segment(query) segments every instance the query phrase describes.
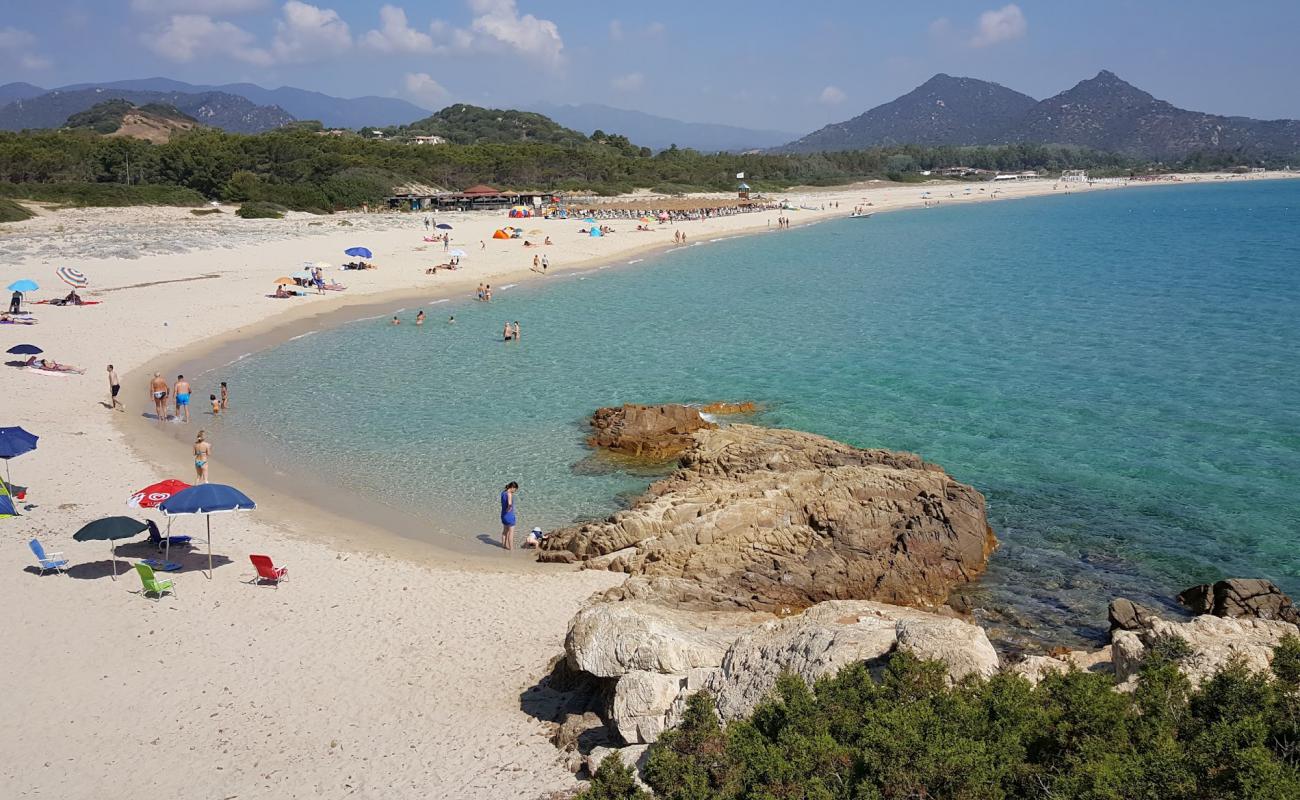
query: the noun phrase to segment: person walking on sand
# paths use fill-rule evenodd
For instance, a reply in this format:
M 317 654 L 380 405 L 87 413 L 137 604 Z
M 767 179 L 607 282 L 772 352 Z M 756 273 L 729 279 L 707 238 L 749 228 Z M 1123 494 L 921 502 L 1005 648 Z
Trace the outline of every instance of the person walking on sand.
M 505 487 L 500 496 L 502 532 L 502 547 L 506 550 L 513 550 L 513 534 L 517 523 L 517 519 L 514 498 L 519 486 L 517 482 L 511 481 Z
M 426 214 L 423 219 L 424 227 L 426 231 L 430 230 L 431 224 L 430 215 Z
M 546 275 L 549 265 L 549 258 L 544 254 L 541 258 L 541 263 L 542 273 Z
M 198 483 L 208 483 L 208 464 L 211 452 L 211 444 L 205 439 L 205 430 L 199 430 L 193 446 L 194 463 Z
M 191 391 L 189 382 L 185 380 L 183 375 L 178 375 L 174 390 L 175 414 L 176 418 L 186 423 L 190 422 L 189 415 L 189 403 Z
M 120 391 L 120 382 L 113 364 L 108 364 L 107 369 L 108 381 L 110 389 L 110 410 L 119 408 L 123 411 L 125 411 L 124 405 L 118 400 L 118 395 Z
M 533 268 L 532 266 L 533 271 L 537 271 L 540 267 L 541 260 L 539 255 L 535 254 L 533 261 Z
M 150 393 L 154 403 L 157 420 L 161 422 L 167 418 L 166 411 L 166 402 L 169 391 L 167 382 L 161 376 L 161 372 L 155 372 L 150 384 Z

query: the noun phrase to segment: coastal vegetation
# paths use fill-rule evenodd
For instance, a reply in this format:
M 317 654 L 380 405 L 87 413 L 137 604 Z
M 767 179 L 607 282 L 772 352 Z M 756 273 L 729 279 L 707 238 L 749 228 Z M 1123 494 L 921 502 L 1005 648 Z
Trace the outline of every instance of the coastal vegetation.
M 0 223 L 5 222 L 13 222 L 20 221 L 31 218 L 34 214 L 28 209 L 10 199 L 6 198 L 0 197 Z
M 861 662 L 809 688 L 800 678 L 783 674 L 773 695 L 746 718 L 723 727 L 706 692 L 691 697 L 682 723 L 649 749 L 642 775 L 658 797 L 674 800 L 789 798 L 896 800 L 916 798 L 988 800 L 1106 799 L 1210 800 L 1214 798 L 1273 800 L 1300 797 L 1300 639 L 1290 635 L 1276 648 L 1270 673 L 1254 673 L 1236 661 L 1194 688 L 1178 667 L 1189 652 L 1186 642 L 1170 636 L 1149 651 L 1132 692 L 1117 692 L 1110 676 L 1076 670 L 1048 675 L 1038 685 L 1006 672 L 949 685 L 944 664 L 895 653 L 877 680 Z M 649 798 L 616 756 L 604 759 L 581 800 Z
M 97 135 L 89 130 L 37 131 L 0 134 L 0 196 L 52 201 L 72 205 L 198 204 L 206 200 L 273 202 L 294 210 L 325 212 L 379 203 L 398 187 L 411 182 L 456 189 L 482 182 L 517 190 L 576 191 L 612 195 L 644 186 L 676 191 L 733 191 L 740 172 L 756 191 L 779 191 L 795 185 L 832 185 L 873 178 L 916 180 L 922 171 L 957 165 L 997 171 L 1086 169 L 1099 176 L 1147 171 L 1153 165 L 1123 156 L 1077 147 L 1019 144 L 993 147 L 905 146 L 813 154 L 709 154 L 673 147 L 654 154 L 618 135 L 601 132 L 589 137 L 532 119 L 541 115 L 517 113 L 496 123 L 527 137 L 500 143 L 484 132 L 489 120 L 465 110 L 450 122 L 412 124 L 410 130 L 441 130 L 455 139 L 473 136 L 473 144 L 412 145 L 349 135 L 333 136 L 306 124 L 251 136 L 206 128 L 177 133 L 164 143 Z M 1224 154 L 1198 154 L 1161 170 L 1231 165 L 1234 157 Z

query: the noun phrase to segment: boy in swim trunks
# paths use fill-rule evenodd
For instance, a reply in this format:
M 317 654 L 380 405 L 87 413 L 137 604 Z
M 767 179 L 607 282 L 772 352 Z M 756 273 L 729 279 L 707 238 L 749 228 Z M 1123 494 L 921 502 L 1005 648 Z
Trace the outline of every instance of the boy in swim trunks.
M 175 397 L 175 412 L 178 420 L 183 417 L 183 422 L 187 423 L 190 421 L 189 416 L 189 404 L 191 389 L 189 383 L 185 380 L 183 375 L 179 375 L 174 387 Z

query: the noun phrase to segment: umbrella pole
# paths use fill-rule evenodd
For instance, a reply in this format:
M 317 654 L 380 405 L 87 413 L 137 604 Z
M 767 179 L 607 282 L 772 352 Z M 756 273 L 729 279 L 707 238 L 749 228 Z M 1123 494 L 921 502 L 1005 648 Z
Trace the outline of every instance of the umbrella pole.
M 164 569 L 169 560 L 170 535 L 171 523 L 170 517 L 167 518 L 167 533 L 165 541 Z
M 207 577 L 211 580 L 213 567 L 212 564 L 211 537 L 210 520 L 210 514 L 206 515 L 207 527 L 207 541 L 208 551 L 209 569 Z
M 115 541 L 110 539 L 111 562 L 113 571 L 112 579 L 115 581 L 117 576 L 116 567 L 116 558 Z

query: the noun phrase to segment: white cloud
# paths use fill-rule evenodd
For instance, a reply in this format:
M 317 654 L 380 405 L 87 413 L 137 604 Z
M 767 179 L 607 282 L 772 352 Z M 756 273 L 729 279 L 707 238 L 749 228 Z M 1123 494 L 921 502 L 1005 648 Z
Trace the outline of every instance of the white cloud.
M 442 86 L 427 73 L 409 73 L 405 75 L 404 81 L 407 94 L 415 100 L 431 106 L 440 102 L 449 95 L 446 89 Z
M 1016 4 L 1008 4 L 1000 9 L 985 11 L 980 15 L 976 30 L 970 41 L 971 46 L 976 47 L 988 46 L 1025 37 L 1027 30 L 1027 21 L 1021 9 Z
M 656 21 L 647 26 L 646 33 L 651 36 L 660 36 L 666 32 L 666 26 L 664 23 Z
M 947 40 L 953 37 L 954 31 L 954 27 L 950 19 L 946 17 L 941 17 L 931 22 L 928 29 L 931 38 L 937 40 Z
M 11 27 L 0 27 L 0 51 L 14 51 L 27 50 L 35 46 L 36 40 L 34 35 L 27 31 Z
M 137 12 L 148 13 L 181 14 L 201 14 L 214 15 L 231 14 L 257 10 L 269 5 L 269 0 L 131 0 L 131 8 Z
M 272 62 L 271 54 L 264 50 L 254 47 L 254 35 L 230 22 L 214 20 L 207 15 L 174 15 L 166 22 L 142 37 L 146 46 L 159 55 L 172 61 L 184 63 L 205 56 L 227 54 L 247 63 L 264 66 Z
M 276 62 L 303 62 L 328 58 L 351 47 L 352 39 L 349 27 L 333 9 L 320 8 L 298 0 L 287 0 L 282 9 L 282 18 L 276 22 L 276 32 L 271 45 L 271 52 Z
M 827 85 L 821 92 L 818 97 L 818 101 L 823 104 L 830 105 L 837 105 L 841 103 L 846 99 L 846 95 L 844 91 L 832 85 Z
M 615 19 L 609 22 L 609 36 L 612 41 L 622 41 L 624 38 L 624 30 L 620 20 Z
M 503 46 L 522 55 L 553 66 L 558 65 L 562 61 L 564 44 L 557 27 L 553 21 L 538 18 L 530 14 L 520 15 L 515 0 L 470 0 L 470 6 L 476 15 L 471 22 L 471 30 L 487 41 L 481 43 Z
M 639 72 L 635 72 L 615 77 L 611 81 L 611 85 L 616 89 L 626 92 L 638 91 L 644 85 L 644 75 Z
M 409 27 L 405 11 L 401 8 L 385 4 L 380 10 L 380 29 L 367 32 L 361 40 L 362 45 L 382 52 L 427 53 L 434 52 L 433 36 Z

